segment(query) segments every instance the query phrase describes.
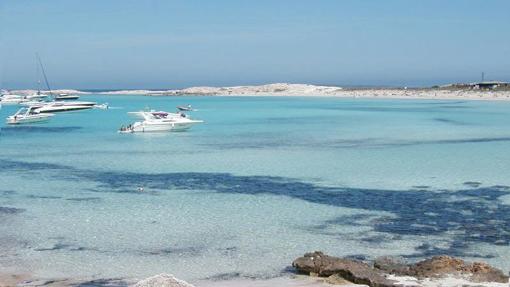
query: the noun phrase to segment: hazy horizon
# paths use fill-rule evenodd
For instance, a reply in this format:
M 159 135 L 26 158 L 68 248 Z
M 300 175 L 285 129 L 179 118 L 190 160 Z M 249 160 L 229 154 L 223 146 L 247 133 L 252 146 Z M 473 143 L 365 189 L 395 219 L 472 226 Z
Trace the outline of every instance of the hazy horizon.
M 224 86 L 255 85 L 279 82 L 301 83 L 349 87 L 358 86 L 396 86 L 425 87 L 450 83 L 479 81 L 484 71 L 486 80 L 510 81 L 510 39 L 504 36 L 510 23 L 507 12 L 510 8 L 510 2 L 501 0 L 479 1 L 407 1 L 403 0 L 379 1 L 335 1 L 331 0 L 311 1 L 218 1 L 212 2 L 190 1 L 73 1 L 53 0 L 43 1 L 7 0 L 0 3 L 1 54 L 0 87 L 8 89 L 32 89 L 37 87 L 36 52 L 40 54 L 52 88 L 96 89 L 175 89 L 196 86 Z

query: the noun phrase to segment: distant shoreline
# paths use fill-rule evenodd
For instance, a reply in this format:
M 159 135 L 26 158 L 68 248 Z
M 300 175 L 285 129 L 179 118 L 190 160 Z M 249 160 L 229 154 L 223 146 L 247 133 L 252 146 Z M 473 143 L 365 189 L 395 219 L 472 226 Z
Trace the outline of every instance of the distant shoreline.
M 69 89 L 62 89 L 51 91 L 57 94 L 61 93 L 86 95 L 88 94 L 111 95 L 134 95 L 157 96 L 266 96 L 285 96 L 318 97 L 357 98 L 402 99 L 434 99 L 457 100 L 510 100 L 510 89 L 485 90 L 481 89 L 471 89 L 464 87 L 455 85 L 429 88 L 388 88 L 384 87 L 378 88 L 363 87 L 357 88 L 347 88 L 331 86 L 322 86 L 303 84 L 297 84 L 278 83 L 265 85 L 251 86 L 215 87 L 192 87 L 183 89 L 169 90 L 128 90 L 106 91 L 84 91 Z M 16 94 L 30 94 L 36 92 L 33 90 L 12 90 L 11 93 Z M 42 92 L 49 93 L 47 90 Z

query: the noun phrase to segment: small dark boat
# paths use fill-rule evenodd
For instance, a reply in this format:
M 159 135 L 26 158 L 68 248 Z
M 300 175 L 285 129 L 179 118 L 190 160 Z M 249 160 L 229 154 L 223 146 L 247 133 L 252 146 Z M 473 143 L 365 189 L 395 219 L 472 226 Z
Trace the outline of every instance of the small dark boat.
M 193 109 L 191 105 L 186 105 L 188 106 L 177 106 L 177 109 L 180 111 L 193 111 Z

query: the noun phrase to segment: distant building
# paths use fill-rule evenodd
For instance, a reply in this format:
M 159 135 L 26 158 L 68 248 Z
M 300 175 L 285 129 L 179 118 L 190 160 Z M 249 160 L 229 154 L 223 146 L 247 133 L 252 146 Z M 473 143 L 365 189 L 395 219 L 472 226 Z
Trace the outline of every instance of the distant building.
M 481 81 L 483 82 L 465 83 L 461 83 L 449 84 L 440 86 L 436 86 L 434 87 L 445 89 L 464 89 L 485 90 L 509 90 L 510 88 L 510 83 L 508 82 L 494 81 Z
M 483 81 L 485 82 L 472 83 L 471 86 L 474 89 L 483 89 L 490 90 L 495 89 L 499 87 L 508 87 L 510 84 L 506 82 L 492 81 Z

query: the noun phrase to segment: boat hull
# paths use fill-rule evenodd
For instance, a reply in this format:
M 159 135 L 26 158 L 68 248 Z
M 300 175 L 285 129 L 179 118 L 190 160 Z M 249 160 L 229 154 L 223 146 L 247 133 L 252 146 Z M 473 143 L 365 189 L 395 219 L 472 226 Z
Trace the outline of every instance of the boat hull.
M 42 113 L 49 113 L 64 112 L 75 111 L 80 110 L 91 109 L 94 107 L 92 106 L 53 106 L 45 107 L 47 106 L 43 106 L 39 108 L 38 107 L 37 112 Z
M 178 132 L 185 131 L 189 129 L 194 125 L 203 121 L 190 120 L 185 122 L 146 122 L 148 121 L 141 122 L 137 122 L 128 128 L 120 131 L 120 132 L 125 133 L 139 133 L 162 132 Z
M 54 98 L 56 99 L 55 100 L 59 101 L 70 100 L 75 100 L 81 98 L 78 96 L 58 96 Z

